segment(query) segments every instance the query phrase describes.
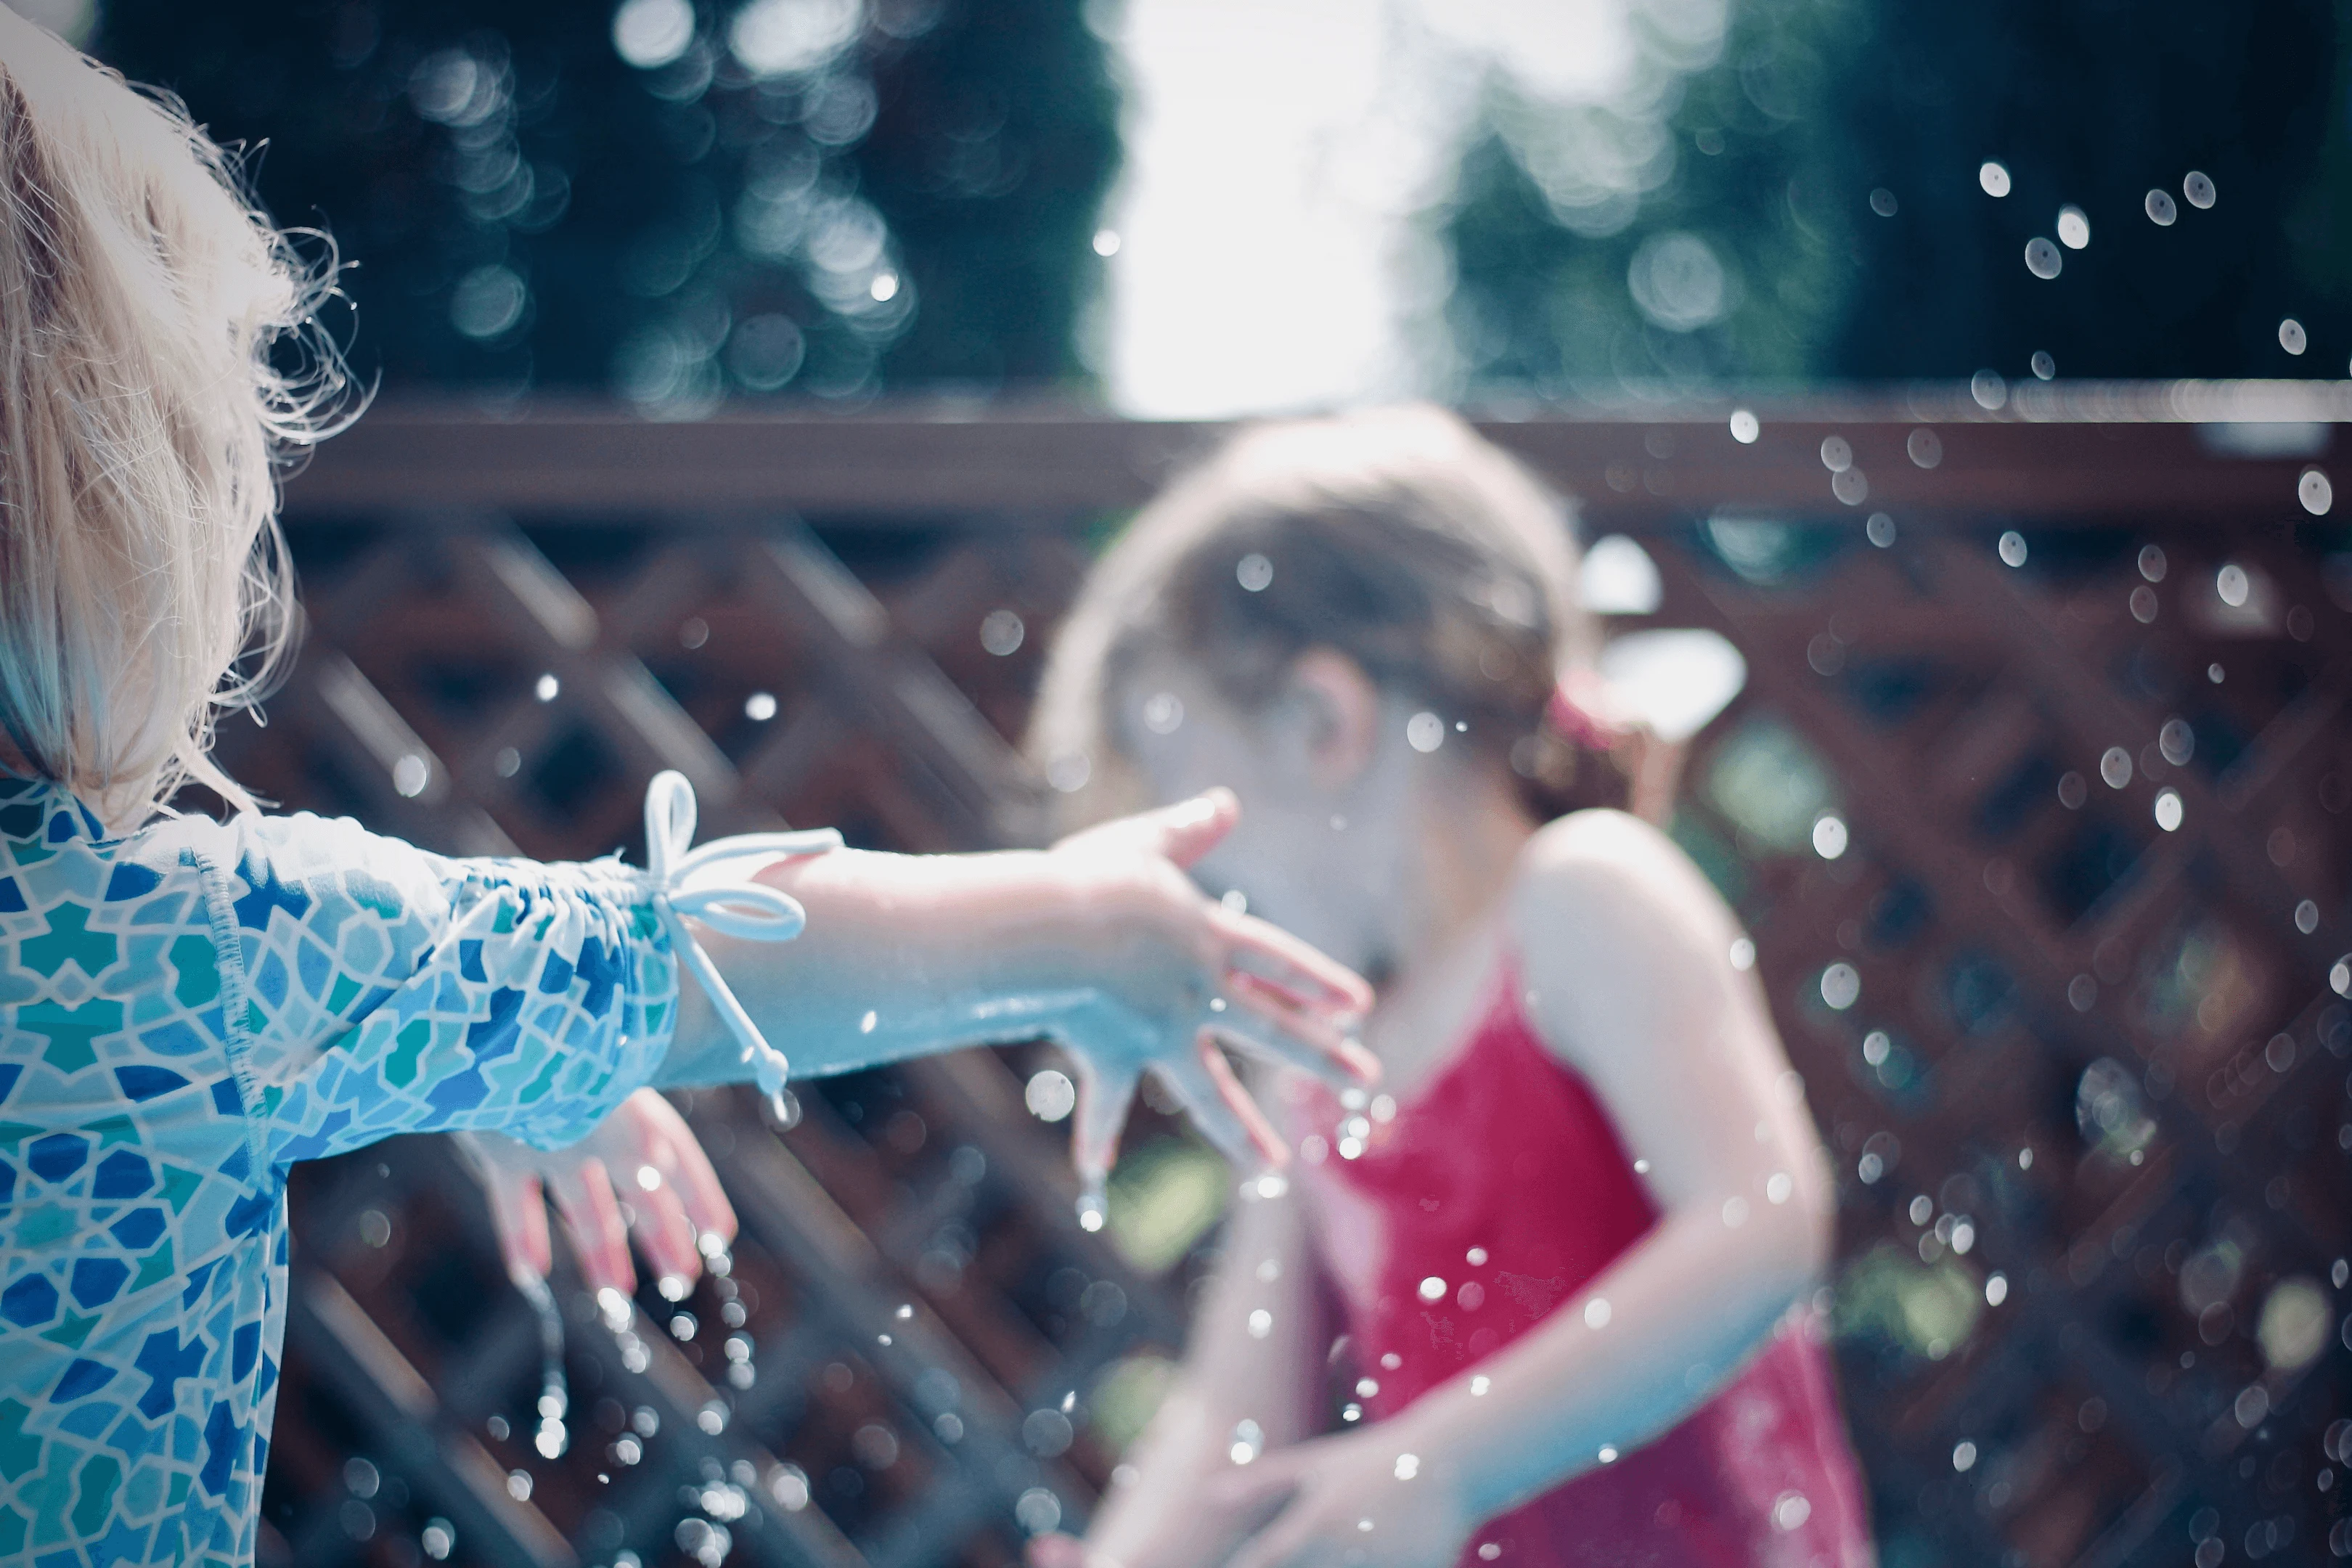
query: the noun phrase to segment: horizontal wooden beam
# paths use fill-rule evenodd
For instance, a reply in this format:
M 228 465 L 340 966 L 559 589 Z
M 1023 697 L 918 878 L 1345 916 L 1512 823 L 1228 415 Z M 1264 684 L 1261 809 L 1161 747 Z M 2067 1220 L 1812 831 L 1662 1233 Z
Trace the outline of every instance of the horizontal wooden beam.
M 1742 398 L 1722 396 L 1597 409 L 1528 405 L 1473 411 L 1478 426 L 1612 525 L 1636 528 L 1718 512 L 1857 521 L 1874 511 L 2052 522 L 2164 521 L 2231 526 L 2302 520 L 2301 476 L 2340 452 L 2335 426 L 2352 418 L 2352 382 L 2025 384 L 1989 409 L 1965 384 Z M 436 511 L 499 511 L 543 521 L 688 521 L 783 509 L 842 521 L 931 521 L 956 518 L 1051 521 L 1132 508 L 1230 426 L 1217 423 L 1133 420 L 1058 405 L 902 402 L 835 416 L 803 406 L 731 410 L 698 421 L 654 422 L 611 405 L 547 402 L 504 407 L 387 400 L 316 453 L 286 488 L 289 514 L 314 522 Z M 1859 479 L 1837 480 L 1841 441 Z

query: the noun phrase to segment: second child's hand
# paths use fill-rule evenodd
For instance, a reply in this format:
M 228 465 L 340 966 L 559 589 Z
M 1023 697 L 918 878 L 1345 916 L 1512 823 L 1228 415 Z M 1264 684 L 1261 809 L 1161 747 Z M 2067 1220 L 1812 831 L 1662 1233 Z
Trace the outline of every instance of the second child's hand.
M 485 1191 L 507 1268 L 518 1281 L 544 1279 L 552 1265 L 548 1205 L 552 1199 L 585 1283 L 593 1293 L 634 1294 L 636 1279 L 629 1246 L 632 1232 L 668 1297 L 679 1297 L 703 1268 L 703 1245 L 728 1245 L 736 1234 L 737 1217 L 705 1153 L 677 1110 L 656 1089 L 637 1089 L 580 1143 L 547 1152 L 494 1133 L 455 1134 Z

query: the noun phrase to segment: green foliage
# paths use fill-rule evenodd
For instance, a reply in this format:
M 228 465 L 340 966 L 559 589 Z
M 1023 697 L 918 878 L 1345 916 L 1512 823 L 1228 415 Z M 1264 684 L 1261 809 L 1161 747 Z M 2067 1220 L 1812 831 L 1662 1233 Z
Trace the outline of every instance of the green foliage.
M 394 384 L 465 384 L 493 393 L 613 386 L 659 416 L 699 413 L 723 396 L 784 391 L 856 400 L 889 385 L 1059 382 L 1078 377 L 1074 323 L 1099 265 L 1086 243 L 1117 160 L 1116 100 L 1103 48 L 1071 0 L 887 0 L 846 9 L 841 46 L 790 70 L 755 76 L 729 47 L 742 5 L 696 5 L 690 44 L 654 69 L 634 68 L 616 54 L 612 5 L 563 0 L 110 0 L 96 50 L 131 78 L 175 89 L 218 137 L 249 145 L 261 200 L 279 221 L 327 227 L 356 266 L 346 285 L 358 308 L 353 363 Z
M 2326 0 L 2236 7 L 2188 0 L 2000 0 L 1975 6 L 1927 6 L 1877 0 L 1736 0 L 1718 54 L 1656 84 L 1676 63 L 1651 47 L 1628 102 L 1608 110 L 1548 111 L 1554 134 L 1599 151 L 1646 125 L 1664 133 L 1632 198 L 1613 207 L 1565 208 L 1531 171 L 1562 161 L 1531 153 L 1527 122 L 1548 114 L 1497 87 L 1442 223 L 1463 283 L 1449 317 L 1472 385 L 1612 396 L 1644 384 L 1829 377 L 1965 376 L 1984 366 L 2022 377 L 2039 351 L 2074 376 L 2340 374 L 2352 345 L 2352 156 L 2336 18 Z M 2062 205 L 2087 215 L 2091 245 L 2063 251 L 2059 277 L 2037 278 L 2023 262 L 2030 238 L 2054 238 Z M 2182 195 L 2189 170 L 2211 176 L 2221 199 L 2199 211 Z M 1993 198 L 1978 180 L 1987 159 L 2007 166 L 2011 194 Z M 2306 328 L 2311 352 L 2293 356 L 2278 341 L 2286 316 Z M 2144 206 L 2151 189 L 2168 193 L 2178 220 L 2159 226 Z M 1692 237 L 1721 272 L 1712 310 L 1705 259 L 1676 236 Z

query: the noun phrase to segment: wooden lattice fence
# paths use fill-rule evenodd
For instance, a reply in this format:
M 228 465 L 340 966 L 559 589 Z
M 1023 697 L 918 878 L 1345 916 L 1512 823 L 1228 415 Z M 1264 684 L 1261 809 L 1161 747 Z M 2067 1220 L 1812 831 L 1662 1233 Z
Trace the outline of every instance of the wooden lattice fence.
M 1488 427 L 1582 499 L 1587 535 L 1632 534 L 1659 569 L 1659 603 L 1623 624 L 1713 627 L 1745 652 L 1748 689 L 1687 755 L 1675 829 L 1736 900 L 1842 1184 L 1836 1300 L 1843 1388 L 1888 1563 L 2147 1564 L 2352 1555 L 2341 1479 L 2352 1458 L 2346 1229 L 2352 1215 L 2352 542 L 2326 495 L 2336 388 L 2030 388 L 1996 414 L 1962 391 L 1758 407 L 1757 438 L 1738 440 L 1729 405 L 1580 419 L 1530 412 Z M 1016 1053 L 979 1053 L 811 1088 L 790 1131 L 730 1091 L 683 1097 L 746 1222 L 729 1272 L 673 1304 L 647 1288 L 621 1335 L 562 1277 L 576 1440 L 551 1462 L 530 1447 L 540 1330 L 501 1275 L 471 1187 L 436 1140 L 406 1140 L 298 1176 L 296 1281 L 264 1548 L 279 1561 L 560 1563 L 1008 1563 L 1027 1529 L 1079 1522 L 1182 1326 L 1191 1237 L 1222 1188 L 1173 1124 L 1148 1116 L 1125 1195 L 1150 1216 L 1120 1247 L 1076 1227 L 1057 1133 L 1025 1116 Z M 229 726 L 231 770 L 287 805 L 349 812 L 437 849 L 567 858 L 629 848 L 646 777 L 670 765 L 694 780 L 709 832 L 831 822 L 874 847 L 941 850 L 1034 838 L 1041 795 L 1013 752 L 1040 648 L 1086 563 L 1086 542 L 1213 431 L 1056 415 L 927 411 L 654 426 L 584 409 L 509 419 L 383 408 L 291 487 L 292 535 L 310 610 L 304 655 L 264 728 Z

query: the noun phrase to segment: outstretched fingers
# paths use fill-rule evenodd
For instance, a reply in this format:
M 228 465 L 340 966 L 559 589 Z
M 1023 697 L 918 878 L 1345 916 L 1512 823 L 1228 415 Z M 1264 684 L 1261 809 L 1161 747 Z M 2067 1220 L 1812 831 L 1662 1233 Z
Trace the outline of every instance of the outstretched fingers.
M 1369 1014 L 1375 999 L 1370 985 L 1360 976 L 1300 939 L 1260 919 L 1218 907 L 1211 910 L 1212 926 L 1232 949 L 1226 961 L 1229 971 L 1251 975 L 1261 984 L 1287 994 L 1298 1007 L 1335 1019 L 1352 1022 Z
M 731 1244 L 739 1228 L 738 1217 L 705 1152 L 677 1110 L 655 1089 L 638 1089 L 625 1104 L 637 1114 L 656 1165 L 673 1191 L 695 1237 L 716 1236 L 721 1243 Z
M 503 1260 L 510 1278 L 517 1279 L 543 1279 L 552 1268 L 551 1243 L 544 1190 L 538 1177 L 483 1160 L 476 1165 L 488 1199 Z
M 1267 984 L 1246 972 L 1232 972 L 1226 976 L 1227 987 L 1241 1006 L 1223 1010 L 1211 1023 L 1236 1047 L 1260 1058 L 1301 1068 L 1343 1089 L 1376 1082 L 1380 1075 L 1379 1062 L 1361 1044 L 1349 1037 L 1325 1016 L 1302 1008 L 1290 992 Z
M 633 1294 L 636 1279 L 628 1247 L 627 1229 L 604 1162 L 592 1156 L 545 1178 L 551 1197 L 554 1199 L 584 1279 L 593 1294 L 609 1287 L 625 1295 Z
M 1216 1031 L 1205 1026 L 1196 1032 L 1192 1058 L 1177 1058 L 1160 1066 L 1163 1079 L 1184 1101 L 1197 1129 L 1234 1163 L 1243 1166 L 1287 1164 L 1290 1149 L 1239 1080 L 1219 1045 Z
M 1071 1157 L 1087 1192 L 1095 1193 L 1103 1186 L 1116 1161 L 1118 1142 L 1140 1075 L 1130 1069 L 1104 1069 L 1079 1057 Z

